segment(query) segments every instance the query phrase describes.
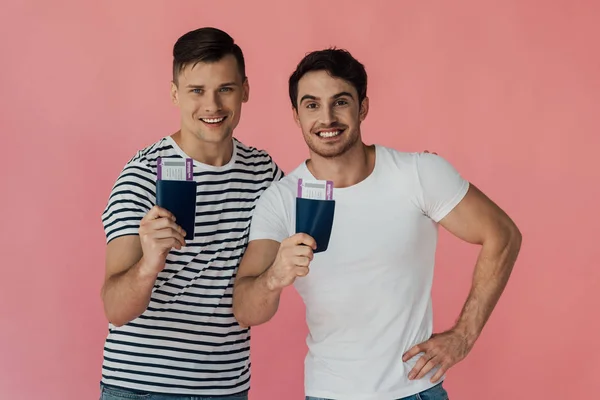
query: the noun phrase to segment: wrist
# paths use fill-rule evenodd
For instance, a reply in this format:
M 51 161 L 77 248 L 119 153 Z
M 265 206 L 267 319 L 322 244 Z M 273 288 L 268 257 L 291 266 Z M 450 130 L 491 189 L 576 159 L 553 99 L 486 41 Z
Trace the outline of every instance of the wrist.
M 272 271 L 272 267 L 269 267 L 261 276 L 263 284 L 263 286 L 268 292 L 272 293 L 276 293 L 281 291 L 281 289 L 277 283 L 277 281 L 273 275 Z
M 158 273 L 153 270 L 148 264 L 145 258 L 143 256 L 134 267 L 134 271 L 136 276 L 139 280 L 151 280 L 153 281 L 157 279 Z
M 470 327 L 466 324 L 459 322 L 452 330 L 458 335 L 462 338 L 463 342 L 470 348 L 472 347 L 479 336 L 478 330 Z

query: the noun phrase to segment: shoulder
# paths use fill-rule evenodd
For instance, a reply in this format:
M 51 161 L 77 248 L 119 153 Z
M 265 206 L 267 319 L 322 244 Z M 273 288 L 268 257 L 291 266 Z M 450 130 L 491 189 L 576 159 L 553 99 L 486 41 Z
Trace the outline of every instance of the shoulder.
M 272 183 L 264 192 L 261 197 L 270 200 L 276 199 L 285 205 L 287 205 L 294 202 L 297 192 L 298 179 L 306 175 L 303 173 L 304 167 L 301 165 L 280 179 Z
M 254 159 L 259 160 L 272 161 L 271 155 L 265 150 L 254 147 L 247 145 L 236 138 L 234 138 L 234 144 L 236 148 L 236 152 L 241 159 Z
M 234 139 L 234 144 L 236 148 L 236 163 L 242 166 L 246 169 L 257 171 L 261 173 L 268 172 L 270 181 L 278 181 L 285 175 L 279 167 L 268 152 L 266 150 L 260 149 L 247 145 L 235 138 Z
M 448 168 L 452 168 L 450 162 L 443 157 L 432 153 L 418 152 L 405 152 L 397 150 L 393 148 L 377 145 L 377 154 L 383 158 L 384 163 L 393 166 L 398 169 L 403 170 L 408 170 L 419 173 L 419 170 L 431 170 Z
M 164 157 L 177 157 L 177 152 L 173 146 L 169 137 L 164 137 L 159 140 L 138 150 L 133 157 L 130 158 L 125 165 L 124 169 L 140 169 L 152 174 L 156 174 L 158 158 Z
M 390 147 L 380 145 L 376 145 L 378 161 L 375 161 L 389 172 L 399 173 L 403 174 L 412 175 L 416 172 L 417 160 L 421 153 L 401 151 Z
M 451 162 L 439 155 L 428 153 L 416 153 L 414 157 L 414 167 L 419 176 L 425 175 L 438 174 L 442 176 L 449 174 L 453 175 L 458 174 L 458 172 Z

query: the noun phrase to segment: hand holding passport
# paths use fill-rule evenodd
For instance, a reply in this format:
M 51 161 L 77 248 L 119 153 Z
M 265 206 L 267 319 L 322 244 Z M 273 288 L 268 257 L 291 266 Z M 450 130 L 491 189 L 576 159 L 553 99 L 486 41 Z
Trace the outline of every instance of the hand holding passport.
M 316 247 L 316 243 L 314 239 L 308 235 L 303 233 L 298 233 L 283 240 L 280 245 L 277 254 L 273 263 L 267 270 L 267 285 L 270 290 L 280 290 L 287 286 L 293 284 L 296 278 L 306 276 L 309 271 L 309 266 L 313 258 L 313 253 Z
M 174 215 L 168 211 L 158 206 L 154 206 L 144 217 L 140 222 L 139 235 L 143 253 L 143 257 L 138 265 L 141 271 L 146 275 L 155 275 L 164 269 L 166 257 L 172 248 L 179 249 L 186 245 L 184 237 L 186 232 L 177 224 Z
M 277 290 L 293 284 L 296 278 L 306 276 L 309 272 L 309 267 L 315 254 L 327 250 L 332 229 L 335 205 L 332 194 L 334 184 L 330 181 L 307 181 L 299 178 L 298 185 L 298 194 L 296 200 L 296 233 L 282 241 L 279 247 L 277 255 L 272 265 L 267 271 L 267 285 L 272 290 Z
M 190 158 L 185 159 L 179 158 L 159 158 L 157 165 L 156 202 L 158 206 L 167 210 L 174 215 L 178 225 L 185 231 L 185 240 L 193 240 L 194 236 L 196 205 L 196 183 L 193 177 L 193 160 Z

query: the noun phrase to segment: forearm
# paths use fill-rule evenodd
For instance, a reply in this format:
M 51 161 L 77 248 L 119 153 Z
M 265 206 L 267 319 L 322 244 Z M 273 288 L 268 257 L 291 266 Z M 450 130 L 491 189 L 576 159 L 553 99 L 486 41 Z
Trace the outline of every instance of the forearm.
M 241 325 L 248 326 L 252 326 L 259 325 L 268 321 L 273 317 L 278 308 L 280 296 L 282 290 L 274 288 L 269 283 L 269 276 L 268 270 L 258 276 L 247 276 L 239 278 L 236 282 L 234 290 L 233 301 L 233 310 L 235 318 Z
M 474 273 L 470 292 L 455 326 L 455 330 L 463 334 L 467 345 L 471 347 L 478 338 L 505 288 L 520 249 L 521 241 L 521 236 L 516 228 L 502 238 L 488 241 L 484 243 L 478 257 Z
M 102 290 L 102 296 L 105 313 L 109 321 L 116 326 L 120 326 L 125 324 L 136 318 L 144 312 L 148 306 L 157 275 L 144 273 L 141 267 L 143 260 L 140 261 L 128 269 L 120 273 L 111 276 L 105 283 Z

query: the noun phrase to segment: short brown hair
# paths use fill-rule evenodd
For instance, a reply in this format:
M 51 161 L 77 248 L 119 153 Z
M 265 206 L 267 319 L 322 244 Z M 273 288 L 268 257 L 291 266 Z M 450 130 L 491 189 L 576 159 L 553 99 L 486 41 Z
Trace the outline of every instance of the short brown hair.
M 173 48 L 173 82 L 177 83 L 178 76 L 185 67 L 190 64 L 195 65 L 200 62 L 217 62 L 230 53 L 236 58 L 239 70 L 242 80 L 246 80 L 245 69 L 245 60 L 241 48 L 236 44 L 231 36 L 225 32 L 216 28 L 208 27 L 204 27 L 189 32 L 180 37 L 176 42 Z
M 326 71 L 330 76 L 343 79 L 353 85 L 358 94 L 359 105 L 367 97 L 367 74 L 364 66 L 347 51 L 343 49 L 330 48 L 309 53 L 299 62 L 296 69 L 289 78 L 289 95 L 293 108 L 297 109 L 298 84 L 300 80 L 306 73 L 314 71 Z

